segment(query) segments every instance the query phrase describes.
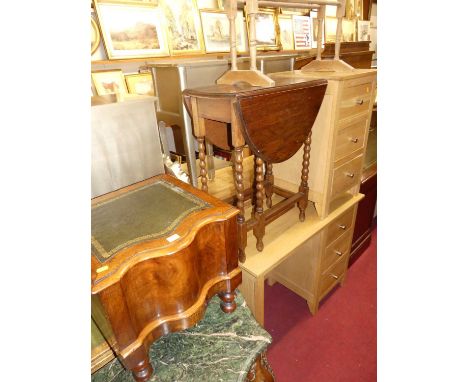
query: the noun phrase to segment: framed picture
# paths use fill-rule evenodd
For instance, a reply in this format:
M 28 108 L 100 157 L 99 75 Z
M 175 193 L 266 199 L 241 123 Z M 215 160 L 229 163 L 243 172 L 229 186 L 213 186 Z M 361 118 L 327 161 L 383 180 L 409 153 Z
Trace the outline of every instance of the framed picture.
M 293 15 L 294 39 L 295 50 L 309 50 L 312 48 L 311 23 L 311 18 L 308 16 Z
M 151 73 L 140 73 L 136 74 L 131 74 L 125 75 L 125 79 L 128 91 L 131 94 L 135 94 L 153 96 L 155 95 L 154 89 L 153 80 Z
M 357 41 L 369 41 L 371 40 L 370 35 L 370 21 L 362 20 L 358 20 L 357 23 Z
M 356 17 L 355 10 L 355 0 L 346 0 L 345 11 L 345 18 L 348 19 L 353 19 Z M 335 17 L 337 16 L 335 15 L 329 15 Z
M 136 58 L 162 56 L 167 56 L 169 52 L 163 25 L 164 21 L 160 9 L 151 3 L 140 2 L 142 4 L 128 3 L 121 3 L 95 2 L 95 5 L 104 40 L 105 46 L 109 59 L 124 58 Z
M 96 90 L 97 95 L 103 95 L 110 94 L 123 93 L 128 94 L 124 76 L 122 70 L 117 69 L 115 70 L 107 70 L 92 72 L 91 74 L 93 83 Z
M 229 20 L 226 13 L 220 11 L 200 10 L 200 14 L 202 26 L 205 49 L 207 53 L 218 52 L 230 52 L 230 35 Z M 246 36 L 242 11 L 238 11 L 236 19 L 237 49 L 238 52 L 245 52 L 247 49 Z
M 276 32 L 277 18 L 276 11 L 274 10 L 259 9 L 259 11 L 256 15 L 256 36 L 257 50 L 279 50 L 279 40 L 278 36 Z M 247 32 L 249 36 L 249 30 L 250 18 L 247 14 Z
M 95 53 L 99 46 L 100 40 L 100 34 L 98 26 L 95 20 L 91 16 L 91 55 Z
M 199 13 L 197 7 L 196 0 L 161 0 L 160 5 L 164 11 L 168 35 L 169 47 L 171 54 L 203 53 L 204 51 L 202 30 Z
M 280 43 L 283 50 L 294 50 L 294 41 L 293 24 L 293 20 L 292 15 L 284 14 L 280 14 L 282 15 L 278 15 L 278 23 L 280 35 Z
M 311 10 L 310 12 L 310 16 L 312 23 L 312 48 L 317 48 L 318 38 L 318 11 L 316 10 Z M 322 24 L 322 47 L 324 47 L 326 37 L 325 30 L 325 19 Z
M 342 19 L 342 33 L 341 42 L 349 42 L 356 41 L 355 38 L 356 20 L 350 20 Z M 337 18 L 326 17 L 325 21 L 326 27 L 326 42 L 335 42 L 336 38 Z

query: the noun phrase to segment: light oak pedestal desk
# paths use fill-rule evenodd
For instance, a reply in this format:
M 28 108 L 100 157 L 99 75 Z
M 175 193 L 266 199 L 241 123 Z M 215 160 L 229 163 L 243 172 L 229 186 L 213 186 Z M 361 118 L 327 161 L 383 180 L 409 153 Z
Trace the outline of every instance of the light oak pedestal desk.
M 264 247 L 263 252 L 256 251 L 254 238 L 248 238 L 248 245 L 246 249 L 247 258 L 245 262 L 238 264 L 242 270 L 242 283 L 239 288 L 258 322 L 264 326 L 264 283 L 267 279 L 270 285 L 277 281 L 305 299 L 312 314 L 316 313 L 320 302 L 338 283 L 342 284 L 345 280 L 348 263 L 355 218 L 358 203 L 365 195 L 359 194 L 338 199 L 332 204 L 333 210 L 325 219 L 320 219 L 315 210 L 313 205 L 310 201 L 304 223 L 297 220 L 297 210 L 291 210 L 270 224 L 264 239 Z
M 304 73 L 299 70 L 271 74 L 271 78 L 275 80 L 290 78 L 306 80 L 321 79 L 326 79 L 328 84 L 323 101 L 312 130 L 310 154 L 310 160 L 308 184 L 309 188 L 309 200 L 313 201 L 319 216 L 324 219 L 332 210 L 331 206 L 333 201 L 346 194 L 356 195 L 359 191 L 360 183 L 368 137 L 369 128 L 375 96 L 377 70 L 371 69 L 355 69 L 348 72 L 310 72 Z M 301 155 L 297 153 L 286 162 L 277 164 L 274 169 L 275 183 L 282 188 L 296 189 L 300 181 L 295 170 L 301 165 L 302 159 Z

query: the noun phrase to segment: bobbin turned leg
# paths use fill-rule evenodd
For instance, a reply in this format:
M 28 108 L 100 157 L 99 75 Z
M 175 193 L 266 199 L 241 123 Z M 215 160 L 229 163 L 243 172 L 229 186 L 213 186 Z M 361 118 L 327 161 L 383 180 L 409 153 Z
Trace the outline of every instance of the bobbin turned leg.
M 199 163 L 200 169 L 201 183 L 201 187 L 202 191 L 208 192 L 207 179 L 206 161 L 205 146 L 204 137 L 197 137 L 199 152 Z
M 144 382 L 148 381 L 153 373 L 153 368 L 150 362 L 149 361 L 148 356 L 145 356 L 136 366 L 131 369 L 135 381 L 140 382 Z
M 255 199 L 255 224 L 253 227 L 253 231 L 254 235 L 257 239 L 256 247 L 258 251 L 262 251 L 264 247 L 263 241 L 263 237 L 265 233 L 265 218 L 263 214 L 264 185 L 263 165 L 263 161 L 260 157 L 255 157 L 255 165 L 256 163 L 255 172 L 255 186 L 256 190 Z
M 245 262 L 245 250 L 247 243 L 247 234 L 245 222 L 244 212 L 244 197 L 243 174 L 243 146 L 235 148 L 233 153 L 234 157 L 234 176 L 236 191 L 237 207 L 241 212 L 237 215 L 238 231 L 238 258 L 241 263 Z
M 299 218 L 302 223 L 305 219 L 305 211 L 307 207 L 308 203 L 308 190 L 309 192 L 308 182 L 309 166 L 311 138 L 312 130 L 308 135 L 305 141 L 304 148 L 303 160 L 302 164 L 301 183 L 298 191 L 304 194 L 301 200 L 299 200 L 298 205 L 300 211 Z
M 274 183 L 273 168 L 273 167 L 272 163 L 266 163 L 265 187 L 266 204 L 268 208 L 272 208 L 272 199 Z

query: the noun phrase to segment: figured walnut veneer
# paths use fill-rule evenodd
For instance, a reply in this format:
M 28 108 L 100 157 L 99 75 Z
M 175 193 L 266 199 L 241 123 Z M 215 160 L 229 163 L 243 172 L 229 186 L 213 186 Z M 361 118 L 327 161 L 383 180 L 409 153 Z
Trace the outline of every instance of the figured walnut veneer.
M 97 214 L 92 226 L 94 241 L 104 243 L 103 248 L 111 249 L 112 254 L 106 257 L 98 256 L 93 245 L 91 285 L 92 294 L 97 296 L 108 322 L 100 322 L 98 326 L 110 326 L 113 337 L 114 349 L 127 369 L 131 369 L 136 381 L 147 381 L 153 372 L 148 359 L 148 351 L 150 344 L 163 335 L 192 326 L 202 318 L 209 298 L 218 293 L 222 300 L 222 309 L 226 312 L 231 312 L 236 308 L 232 291 L 240 284 L 241 274 L 237 259 L 237 233 L 236 216 L 239 210 L 167 175 L 161 175 L 94 199 L 92 203 L 94 209 L 106 207 L 107 211 L 101 215 Z M 114 231 L 123 233 L 113 236 Z M 162 184 L 164 188 L 154 189 Z

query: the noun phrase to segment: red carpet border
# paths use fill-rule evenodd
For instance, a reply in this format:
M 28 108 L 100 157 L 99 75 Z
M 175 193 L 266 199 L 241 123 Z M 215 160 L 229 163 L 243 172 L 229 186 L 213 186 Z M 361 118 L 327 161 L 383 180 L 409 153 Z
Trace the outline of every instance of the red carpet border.
M 377 258 L 376 254 L 377 232 L 376 227 L 373 232 L 371 245 L 350 268 L 344 286 L 335 288 L 321 303 L 317 315 L 311 316 L 306 301 L 278 283 L 270 287 L 265 284 L 265 329 L 273 336 L 273 342 L 268 351 L 268 358 L 276 377 L 276 382 L 373 382 L 377 380 L 377 340 L 376 336 L 377 314 Z

